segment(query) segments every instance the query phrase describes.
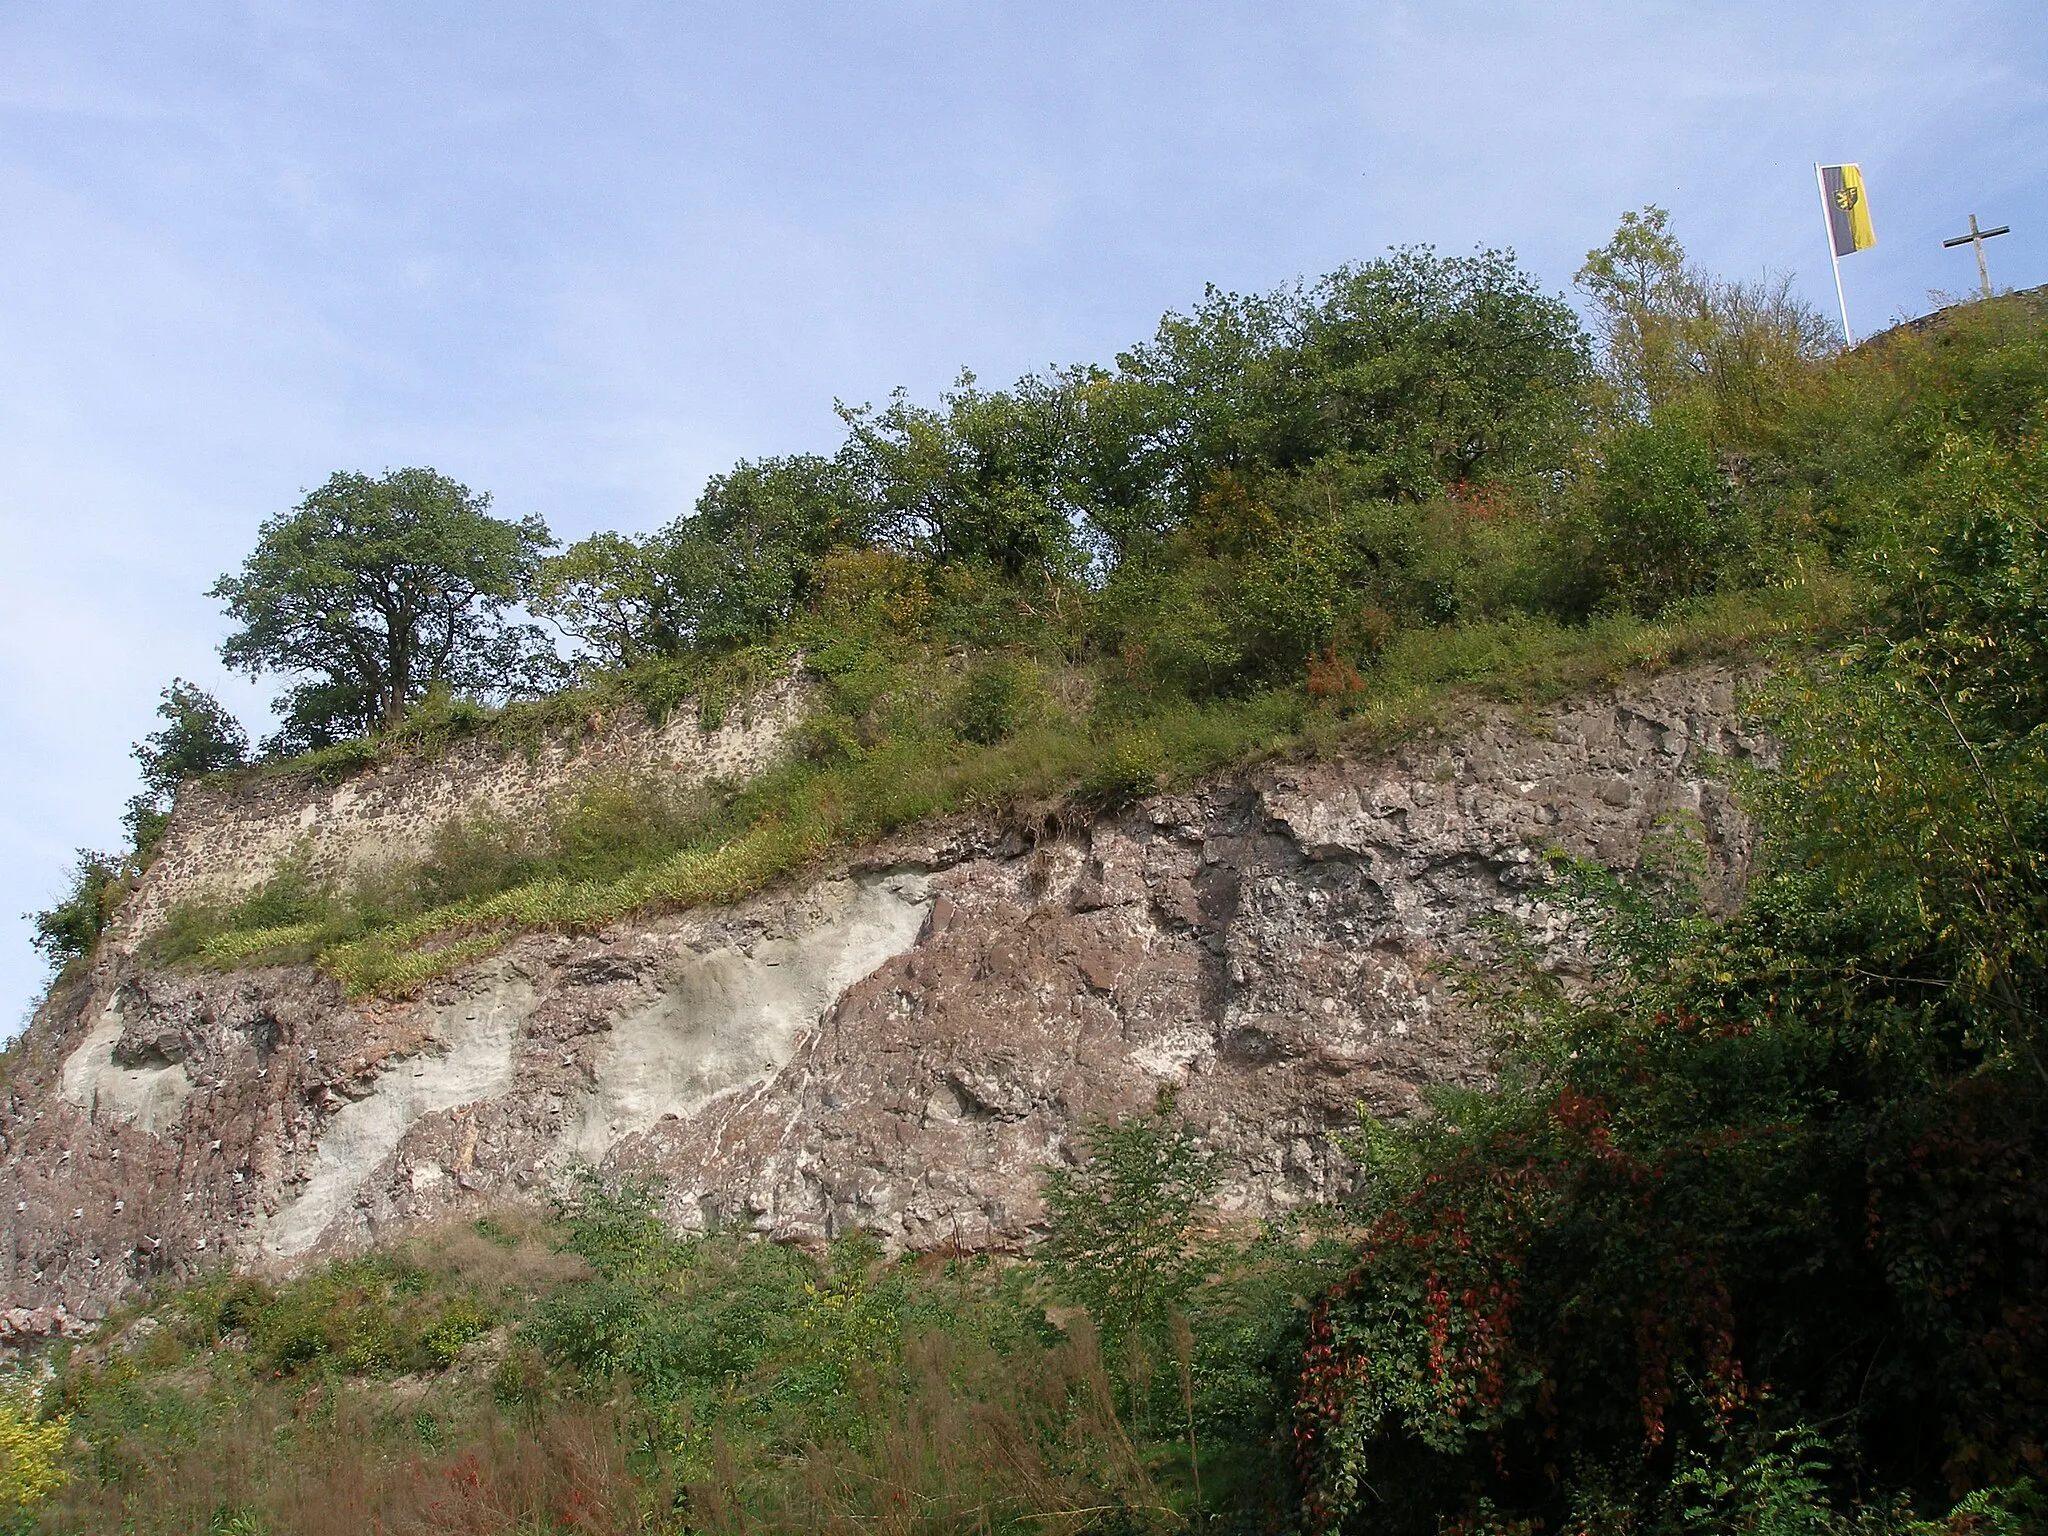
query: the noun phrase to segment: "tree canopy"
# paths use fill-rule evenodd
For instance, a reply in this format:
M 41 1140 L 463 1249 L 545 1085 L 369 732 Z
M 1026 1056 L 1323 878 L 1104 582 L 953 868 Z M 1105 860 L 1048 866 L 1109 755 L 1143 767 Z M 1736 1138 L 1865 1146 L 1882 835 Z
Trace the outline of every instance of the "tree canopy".
M 162 691 L 157 713 L 165 724 L 136 743 L 131 751 L 142 772 L 144 791 L 131 799 L 124 819 L 137 855 L 146 859 L 160 838 L 178 787 L 186 780 L 239 767 L 247 760 L 249 741 L 245 729 L 211 693 L 181 678 Z
M 1723 447 L 1754 434 L 1763 421 L 1782 416 L 1783 393 L 1834 346 L 1832 332 L 1817 311 L 1793 298 L 1789 279 L 1779 277 L 1747 282 L 1718 279 L 1692 266 L 1670 228 L 1667 210 L 1652 205 L 1624 214 L 1611 241 L 1588 254 L 1575 280 L 1594 308 L 1612 401 L 1623 416 L 1635 420 L 1676 406 L 1709 417 Z
M 291 511 L 266 521 L 239 575 L 223 576 L 210 590 L 240 627 L 220 648 L 224 661 L 254 677 L 269 672 L 301 677 L 278 701 L 284 721 L 278 744 L 301 750 L 393 725 L 433 689 L 495 697 L 545 684 L 555 674 L 554 654 L 534 627 L 510 622 L 507 613 L 538 557 L 555 542 L 537 515 L 514 522 L 488 516 L 489 498 L 427 468 L 408 468 L 372 476 L 338 472 Z
M 1566 303 L 1540 292 L 1507 252 L 1443 258 L 1425 247 L 1346 267 L 1316 282 L 1249 297 L 1212 290 L 1191 313 L 1165 315 L 1152 338 L 1105 367 L 1059 367 L 989 390 L 967 372 L 930 407 L 897 392 L 884 406 L 840 406 L 846 436 L 836 453 L 744 462 L 713 480 L 690 515 L 643 539 L 600 533 L 540 565 L 530 601 L 602 665 L 685 651 L 719 652 L 761 640 L 815 596 L 820 563 L 847 549 L 885 550 L 927 572 L 980 570 L 1007 587 L 1112 589 L 1105 611 L 1141 617 L 1133 642 L 1170 656 L 1187 649 L 1156 631 L 1178 624 L 1192 589 L 1228 633 L 1199 643 L 1207 659 L 1180 669 L 1179 680 L 1253 681 L 1332 643 L 1347 594 L 1392 556 L 1383 518 L 1359 515 L 1364 507 L 1417 504 L 1485 481 L 1558 475 L 1570 462 L 1587 421 L 1591 347 Z

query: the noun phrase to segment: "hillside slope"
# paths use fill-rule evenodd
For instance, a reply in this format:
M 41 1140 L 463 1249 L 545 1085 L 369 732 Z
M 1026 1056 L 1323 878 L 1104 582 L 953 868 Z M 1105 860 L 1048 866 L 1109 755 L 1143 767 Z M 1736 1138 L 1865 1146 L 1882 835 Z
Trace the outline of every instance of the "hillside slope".
M 1349 1175 L 1330 1139 L 1363 1104 L 1381 1116 L 1409 1113 L 1423 1084 L 1481 1079 L 1484 1057 L 1431 970 L 1493 912 L 1536 915 L 1546 847 L 1632 865 L 1644 835 L 1673 814 L 1701 819 L 1724 891 L 1740 883 L 1748 831 L 1717 776 L 1760 751 L 1738 720 L 1733 672 L 1711 666 L 1672 672 L 1519 719 L 1499 709 L 1390 757 L 1272 766 L 1036 836 L 966 817 L 922 827 L 738 905 L 620 921 L 593 933 L 532 932 L 409 999 L 354 999 L 308 964 L 223 972 L 152 966 L 145 946 L 148 886 L 127 935 L 37 1016 L 5 1107 L 1 1269 L 10 1334 L 67 1331 L 156 1276 L 195 1276 L 220 1260 L 274 1269 L 389 1237 L 448 1214 L 545 1199 L 583 1162 L 660 1174 L 677 1226 L 738 1225 L 781 1238 L 818 1239 L 861 1225 L 893 1247 L 1019 1246 L 1042 1221 L 1034 1170 L 1067 1154 L 1077 1124 L 1149 1104 L 1163 1087 L 1229 1156 L 1223 1208 L 1261 1214 L 1335 1192 Z M 223 790 L 191 799 L 151 881 L 173 887 L 234 840 L 251 807 Z M 346 860 L 352 840 L 385 836 L 328 785 L 305 784 L 294 808 L 274 782 L 245 792 Z M 732 752 L 752 752 L 783 727 L 771 711 Z

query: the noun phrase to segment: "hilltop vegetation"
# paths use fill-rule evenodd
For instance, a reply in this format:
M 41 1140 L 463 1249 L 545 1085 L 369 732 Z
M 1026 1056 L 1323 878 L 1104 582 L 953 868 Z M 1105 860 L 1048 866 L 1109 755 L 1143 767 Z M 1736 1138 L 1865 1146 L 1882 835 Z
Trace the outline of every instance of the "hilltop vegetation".
M 1564 989 L 1514 932 L 1454 979 L 1495 1045 L 1497 1087 L 1438 1095 L 1415 1127 L 1359 1126 L 1360 1198 L 1281 1228 L 1220 1230 L 1202 1212 L 1215 1170 L 1173 1108 L 1088 1131 L 1083 1164 L 1047 1176 L 1055 1238 L 1035 1260 L 886 1259 L 858 1235 L 819 1258 L 730 1237 L 676 1239 L 649 1218 L 645 1190 L 594 1185 L 545 1225 L 499 1224 L 269 1288 L 228 1277 L 154 1298 L 0 1420 L 0 1445 L 49 1498 L 21 1521 L 40 1530 L 1178 1530 L 1426 1533 L 2007 1532 L 2039 1530 L 2048 1427 L 2048 654 L 2048 322 L 2026 296 L 1974 305 L 1838 357 L 1785 297 L 1691 273 L 1652 210 L 1588 261 L 1600 348 L 1500 257 L 1448 263 L 1418 252 L 1263 300 L 1215 295 L 1117 364 L 850 418 L 842 454 L 735 470 L 693 517 L 645 541 L 595 540 L 535 565 L 532 603 L 589 631 L 576 700 L 716 698 L 801 651 L 823 694 L 802 755 L 760 782 L 683 801 L 630 785 L 595 793 L 534 834 L 456 827 L 420 867 L 350 892 L 277 882 L 239 909 L 186 913 L 172 939 L 215 963 L 299 945 L 362 985 L 403 984 L 418 939 L 740 891 L 843 839 L 954 805 L 1068 794 L 1099 804 L 1235 760 L 1405 728 L 1454 687 L 1533 691 L 1684 649 L 1783 642 L 1758 710 L 1784 761 L 1738 786 L 1763 835 L 1759 868 L 1737 913 L 1708 916 L 1682 826 L 1636 871 L 1558 864 L 1557 902 L 1601 964 L 1593 986 Z M 491 719 L 430 699 L 391 735 L 528 727 L 560 703 L 511 704 Z
M 465 731 L 574 732 L 627 706 L 662 714 L 693 701 L 708 718 L 799 655 L 819 691 L 800 754 L 763 780 L 681 805 L 662 784 L 607 784 L 541 826 L 451 825 L 430 857 L 350 890 L 316 889 L 292 868 L 238 907 L 186 909 L 164 936 L 160 958 L 222 964 L 311 955 L 357 990 L 397 989 L 491 948 L 519 925 L 602 922 L 640 905 L 730 898 L 838 846 L 946 810 L 1107 803 L 1257 757 L 1390 738 L 1430 721 L 1459 688 L 1529 698 L 1629 667 L 1820 632 L 1844 615 L 1863 475 L 1901 402 L 1876 368 L 1831 362 L 1814 317 L 1779 293 L 1721 284 L 1691 271 L 1654 210 L 1631 218 L 1581 275 L 1601 322 L 1603 368 L 1573 312 L 1500 253 L 1453 259 L 1411 250 L 1260 297 L 1213 292 L 1108 366 L 1058 369 L 989 391 L 967 375 L 933 407 L 841 408 L 847 436 L 836 454 L 762 459 L 714 478 L 690 515 L 644 538 L 602 533 L 550 556 L 544 527 L 490 518 L 484 499 L 427 471 L 336 478 L 266 527 L 243 573 L 218 585 L 239 625 L 223 654 L 293 678 L 268 755 L 280 766 L 330 772 Z M 83 868 L 79 909 L 51 930 L 56 957 L 71 955 L 149 849 Z M 516 595 L 569 642 L 565 660 L 506 609 Z M 1865 441 L 1824 443 L 1837 411 Z

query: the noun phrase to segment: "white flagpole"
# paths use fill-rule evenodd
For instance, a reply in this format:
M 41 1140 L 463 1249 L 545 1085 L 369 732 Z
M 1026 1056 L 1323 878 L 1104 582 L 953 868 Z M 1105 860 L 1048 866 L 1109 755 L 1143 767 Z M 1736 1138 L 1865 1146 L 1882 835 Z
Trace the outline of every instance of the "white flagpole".
M 1830 251 L 1841 316 L 1842 327 L 1846 345 L 1853 347 L 1854 343 L 1849 321 L 1839 265 L 1839 255 L 1835 250 L 1831 218 L 1822 166 L 1816 161 L 1815 166 L 1817 184 L 1823 208 L 1824 226 Z

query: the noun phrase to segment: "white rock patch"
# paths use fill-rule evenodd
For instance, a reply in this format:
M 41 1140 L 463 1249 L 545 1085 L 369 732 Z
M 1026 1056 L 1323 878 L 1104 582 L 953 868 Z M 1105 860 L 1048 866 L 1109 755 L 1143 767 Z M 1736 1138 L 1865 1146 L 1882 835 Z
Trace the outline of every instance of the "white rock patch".
M 62 1099 L 86 1111 L 96 1121 L 134 1122 L 147 1133 L 161 1135 L 176 1126 L 193 1086 L 182 1064 L 126 1069 L 113 1061 L 113 1052 L 126 1024 L 117 1004 L 110 1006 L 61 1067 L 59 1088 Z
M 287 1258 L 309 1250 L 350 1203 L 362 1183 L 394 1152 L 408 1127 L 423 1115 L 474 1103 L 506 1092 L 513 1083 L 513 1048 L 524 1021 L 535 1005 L 535 991 L 525 979 L 501 969 L 484 972 L 479 991 L 437 1012 L 434 1039 L 444 1050 L 405 1058 L 381 1073 L 369 1094 L 342 1107 L 323 1126 L 312 1172 L 298 1195 L 265 1224 L 258 1241 L 264 1250 Z
M 559 1150 L 564 1157 L 598 1164 L 622 1137 L 651 1128 L 664 1115 L 688 1116 L 719 1094 L 766 1080 L 787 1062 L 801 1032 L 817 1024 L 838 995 L 914 944 L 932 900 L 928 878 L 907 873 L 828 882 L 811 893 L 821 908 L 811 928 L 787 938 L 761 941 L 750 950 L 716 949 L 693 956 L 672 972 L 661 998 L 616 1020 L 598 1059 L 595 1083 Z

